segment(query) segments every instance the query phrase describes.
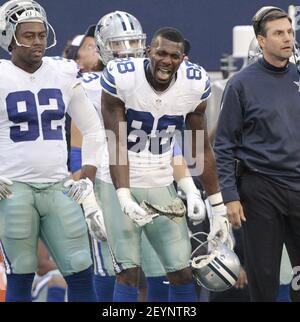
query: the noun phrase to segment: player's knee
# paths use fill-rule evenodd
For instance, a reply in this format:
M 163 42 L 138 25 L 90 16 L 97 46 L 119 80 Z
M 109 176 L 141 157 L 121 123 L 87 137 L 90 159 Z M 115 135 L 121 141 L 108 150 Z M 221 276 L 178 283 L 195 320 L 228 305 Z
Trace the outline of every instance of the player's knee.
M 92 263 L 91 257 L 89 252 L 87 250 L 83 250 L 75 253 L 71 256 L 70 261 L 71 269 L 75 272 L 79 272 L 84 270 L 88 268 Z
M 130 268 L 122 271 L 122 272 L 117 275 L 117 282 L 123 284 L 127 286 L 136 287 L 138 286 L 139 268 L 137 267 L 133 267 L 135 268 Z
M 192 271 L 190 267 L 188 267 L 181 270 L 167 274 L 169 280 L 171 284 L 178 285 L 188 284 L 193 282 L 193 278 Z

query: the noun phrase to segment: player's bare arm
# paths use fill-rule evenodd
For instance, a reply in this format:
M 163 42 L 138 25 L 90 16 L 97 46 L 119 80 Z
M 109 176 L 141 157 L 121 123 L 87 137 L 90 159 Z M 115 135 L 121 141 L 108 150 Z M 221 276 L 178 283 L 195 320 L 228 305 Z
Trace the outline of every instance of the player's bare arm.
M 207 104 L 206 102 L 202 102 L 195 110 L 194 112 L 188 114 L 186 118 L 186 123 L 188 130 L 192 130 L 192 155 L 195 159 L 197 148 L 196 131 L 204 131 L 204 165 L 203 172 L 201 176 L 201 179 L 208 195 L 212 195 L 220 190 L 218 182 L 216 168 L 216 164 L 212 148 L 209 140 L 206 121 L 206 117 L 205 112 Z
M 110 160 L 110 170 L 112 178 L 113 183 L 116 189 L 129 187 L 129 166 L 128 162 L 127 141 L 127 137 L 125 124 L 126 120 L 124 103 L 119 99 L 103 91 L 101 100 L 102 112 L 104 122 L 106 130 L 110 131 L 111 134 L 113 134 L 115 141 L 109 139 L 108 145 Z M 122 122 L 123 126 L 119 127 Z M 112 160 L 115 160 L 114 164 L 113 164 Z M 108 137 L 112 137 L 109 134 Z

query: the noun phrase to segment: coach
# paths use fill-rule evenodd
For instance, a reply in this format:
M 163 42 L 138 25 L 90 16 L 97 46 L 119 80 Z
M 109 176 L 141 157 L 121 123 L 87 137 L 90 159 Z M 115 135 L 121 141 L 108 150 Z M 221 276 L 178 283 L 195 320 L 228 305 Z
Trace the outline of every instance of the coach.
M 293 55 L 294 37 L 290 19 L 284 10 L 274 7 L 263 7 L 257 12 L 252 21 L 255 33 L 263 56 L 230 79 L 225 90 L 216 136 L 215 151 L 223 198 L 226 203 L 230 220 L 234 227 L 243 227 L 245 235 L 245 254 L 251 301 L 276 301 L 279 285 L 280 265 L 283 243 L 286 244 L 293 268 L 300 265 L 300 86 L 299 73 L 295 64 L 289 62 L 289 58 Z M 300 300 L 299 291 L 294 287 L 290 293 L 292 301 Z

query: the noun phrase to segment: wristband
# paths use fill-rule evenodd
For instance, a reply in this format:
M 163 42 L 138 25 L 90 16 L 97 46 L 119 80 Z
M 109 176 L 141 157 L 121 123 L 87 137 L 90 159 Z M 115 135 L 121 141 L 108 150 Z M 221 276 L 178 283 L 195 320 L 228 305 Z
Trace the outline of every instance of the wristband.
M 209 200 L 211 206 L 214 207 L 219 206 L 224 204 L 223 201 L 222 195 L 221 192 L 218 192 L 212 195 L 208 196 L 208 200 Z

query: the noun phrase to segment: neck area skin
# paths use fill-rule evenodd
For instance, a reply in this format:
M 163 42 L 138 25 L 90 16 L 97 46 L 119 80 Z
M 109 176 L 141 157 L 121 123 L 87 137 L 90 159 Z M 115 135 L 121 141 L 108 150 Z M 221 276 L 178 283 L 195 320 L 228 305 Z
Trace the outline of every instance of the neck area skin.
M 264 52 L 263 56 L 265 61 L 269 64 L 273 66 L 278 68 L 282 68 L 286 67 L 289 61 L 289 59 L 277 60 L 279 59 L 272 59 L 272 57 L 267 55 Z
M 289 60 L 287 60 L 285 65 L 282 67 L 278 67 L 273 65 L 269 62 L 263 57 L 258 61 L 264 66 L 264 67 L 270 70 L 277 72 L 284 72 L 288 70 L 289 64 Z
M 151 70 L 150 63 L 148 63 L 148 64 L 145 71 L 147 81 L 148 81 L 151 86 L 152 87 L 157 91 L 163 92 L 164 91 L 169 87 L 171 83 L 175 76 L 175 73 L 168 83 L 164 84 L 156 82 L 154 78 Z

